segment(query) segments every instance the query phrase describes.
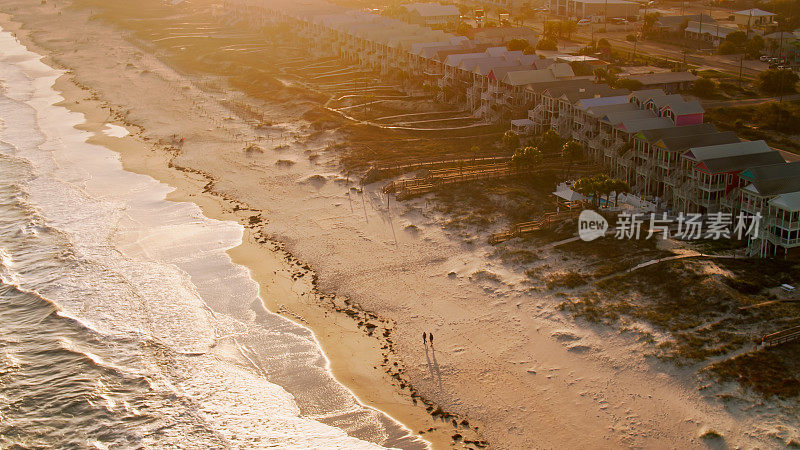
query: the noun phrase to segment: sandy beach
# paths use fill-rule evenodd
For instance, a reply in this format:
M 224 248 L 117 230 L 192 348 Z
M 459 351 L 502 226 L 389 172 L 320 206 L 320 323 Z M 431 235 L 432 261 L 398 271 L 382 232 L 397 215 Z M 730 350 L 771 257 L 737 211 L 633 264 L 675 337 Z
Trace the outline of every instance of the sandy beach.
M 383 411 L 439 448 L 458 446 L 504 448 L 617 447 L 704 448 L 711 444 L 700 435 L 713 429 L 728 447 L 771 447 L 797 436 L 796 424 L 762 403 L 753 415 L 746 404 L 727 405 L 719 395 L 732 387 L 705 388 L 694 370 L 644 358 L 635 336 L 578 323 L 555 309 L 560 297 L 524 283 L 522 275 L 490 258 L 492 250 L 482 239 L 466 245 L 443 229 L 439 215 L 422 199 L 402 203 L 388 202 L 377 184 L 360 188 L 338 170 L 337 153 L 325 149 L 332 136 L 300 139 L 309 130 L 294 108 L 277 102 L 264 111 L 273 124 L 269 138 L 226 108 L 223 100 L 245 96 L 240 93 L 205 90 L 205 76 L 180 73 L 161 60 L 157 47 L 141 42 L 134 33 L 95 18 L 91 4 L 63 0 L 44 3 L 9 0 L 0 5 L 0 27 L 16 33 L 21 42 L 67 72 L 55 85 L 65 98 L 64 107 L 86 114 L 85 130 L 95 133 L 94 142 L 120 152 L 126 170 L 149 175 L 176 188 L 169 199 L 197 203 L 208 217 L 239 222 L 247 227 L 243 244 L 229 252 L 234 261 L 247 267 L 258 284 L 265 307 L 313 330 L 330 363 L 331 372 L 366 405 Z M 103 131 L 108 123 L 126 128 L 132 134 L 118 138 Z M 434 346 L 423 346 L 422 332 L 435 334 Z M 255 142 L 263 151 L 244 151 Z M 173 144 L 173 137 L 186 139 L 182 146 Z

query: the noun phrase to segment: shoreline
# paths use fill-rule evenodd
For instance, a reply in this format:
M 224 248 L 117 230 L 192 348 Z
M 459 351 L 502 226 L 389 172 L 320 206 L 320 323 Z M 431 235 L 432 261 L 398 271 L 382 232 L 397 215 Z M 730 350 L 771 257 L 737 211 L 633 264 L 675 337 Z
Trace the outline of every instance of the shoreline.
M 79 104 L 74 101 L 80 94 L 80 90 L 66 74 L 56 81 L 54 89 L 66 99 L 57 105 L 82 114 L 88 119 L 79 129 L 94 133 L 94 137 L 86 142 L 105 147 L 119 154 L 126 171 L 150 176 L 174 188 L 165 200 L 176 202 L 188 202 L 196 204 L 207 218 L 225 221 L 234 221 L 245 226 L 241 245 L 227 251 L 233 263 L 244 266 L 259 286 L 259 294 L 265 311 L 281 315 L 312 331 L 328 363 L 328 367 L 335 379 L 352 393 L 360 403 L 384 413 L 414 433 L 408 424 L 438 425 L 423 411 L 419 412 L 417 407 L 405 405 L 406 401 L 389 383 L 383 373 L 368 366 L 384 357 L 380 347 L 383 343 L 379 339 L 366 336 L 351 318 L 333 310 L 329 312 L 303 299 L 307 297 L 316 298 L 315 286 L 307 285 L 302 292 L 295 292 L 293 276 L 307 271 L 298 270 L 297 261 L 290 253 L 278 249 L 273 241 L 264 241 L 248 222 L 254 211 L 258 217 L 264 212 L 244 207 L 234 210 L 240 203 L 234 200 L 222 198 L 205 189 L 209 179 L 204 175 L 170 167 L 170 157 L 151 149 L 152 155 L 144 156 L 133 147 L 147 145 L 134 137 L 134 133 L 125 138 L 110 137 L 102 131 L 106 123 L 126 127 L 132 125 L 112 120 L 97 120 L 101 109 L 99 104 L 86 106 L 86 101 Z M 436 448 L 449 447 L 449 436 L 430 435 L 424 436 Z M 277 301 L 276 295 L 282 295 L 285 300 Z M 363 354 L 369 354 L 372 358 L 363 358 Z M 359 358 L 352 357 L 358 352 Z
M 87 92 L 79 86 L 68 72 L 57 79 L 52 88 L 66 99 L 56 105 L 84 115 L 86 122 L 75 128 L 94 134 L 87 142 L 105 147 L 119 154 L 125 171 L 149 176 L 174 188 L 165 200 L 176 202 L 189 202 L 197 205 L 208 218 L 225 221 L 235 221 L 245 227 L 241 244 L 227 251 L 233 263 L 244 266 L 259 286 L 259 293 L 264 311 L 280 315 L 311 331 L 327 361 L 327 366 L 336 381 L 345 387 L 362 405 L 384 413 L 413 434 L 439 427 L 440 423 L 422 408 L 412 404 L 412 398 L 391 384 L 396 380 L 380 369 L 386 357 L 395 362 L 399 360 L 392 350 L 382 351 L 388 340 L 379 333 L 369 337 L 344 310 L 359 308 L 349 301 L 341 308 L 323 306 L 318 297 L 330 297 L 318 292 L 314 282 L 303 282 L 293 277 L 312 273 L 291 254 L 259 233 L 250 218 L 263 216 L 265 211 L 252 209 L 238 200 L 227 198 L 208 189 L 209 176 L 190 169 L 173 166 L 174 157 L 140 138 L 144 127 L 109 116 L 103 119 L 105 108 L 101 97 L 89 100 L 83 99 Z M 32 41 L 27 30 L 4 14 L 0 14 L 0 26 L 12 33 L 29 49 L 42 55 L 49 66 L 61 66 L 51 59 L 51 51 Z M 433 448 L 447 448 L 453 441 L 447 429 L 420 435 Z M 102 132 L 107 123 L 125 128 L 131 133 L 124 137 L 114 137 Z M 297 284 L 303 284 L 299 293 L 295 288 Z M 91 94 L 101 94 L 92 89 Z
M 499 287 L 477 277 L 493 270 L 481 246 L 466 246 L 450 239 L 410 203 L 382 210 L 369 191 L 356 198 L 357 219 L 342 213 L 351 197 L 333 196 L 330 181 L 324 191 L 301 185 L 295 176 L 268 164 L 278 149 L 256 156 L 242 156 L 241 141 L 221 133 L 203 133 L 205 126 L 216 122 L 189 116 L 193 111 L 180 111 L 161 90 L 151 94 L 141 90 L 144 101 L 117 93 L 119 83 L 94 77 L 93 70 L 120 75 L 140 88 L 152 82 L 125 72 L 121 58 L 117 68 L 105 67 L 108 55 L 97 54 L 89 61 L 78 60 L 82 82 L 111 96 L 104 99 L 128 115 L 132 109 L 140 115 L 125 122 L 146 124 L 149 136 L 165 137 L 173 132 L 168 123 L 180 123 L 192 135 L 211 142 L 193 143 L 180 155 L 170 153 L 144 135 L 144 150 L 122 149 L 125 169 L 146 174 L 177 188 L 168 199 L 187 199 L 207 211 L 234 218 L 246 227 L 243 244 L 228 252 L 235 261 L 258 267 L 257 280 L 264 298 L 275 292 L 290 292 L 313 277 L 297 277 L 306 270 L 291 254 L 311 263 L 323 292 L 337 292 L 337 306 L 321 302 L 314 294 L 292 296 L 297 302 L 267 302 L 265 306 L 302 325 L 319 321 L 318 330 L 310 326 L 321 343 L 335 377 L 365 402 L 373 392 L 373 385 L 363 385 L 364 397 L 347 383 L 378 381 L 386 400 L 380 409 L 398 420 L 392 409 L 410 408 L 409 420 L 416 417 L 441 429 L 422 436 L 441 447 L 450 445 L 451 437 L 439 418 L 433 420 L 424 406 L 412 407 L 410 397 L 398 396 L 405 404 L 396 403 L 395 393 L 408 391 L 390 386 L 400 380 L 387 375 L 380 364 L 404 366 L 404 375 L 422 394 L 480 427 L 480 434 L 499 447 L 620 446 L 704 447 L 699 431 L 711 426 L 734 444 L 764 442 L 750 434 L 766 434 L 761 423 L 728 409 L 713 393 L 698 392 L 693 371 L 644 360 L 630 337 L 568 319 L 553 311 L 554 295 L 512 284 Z M 346 311 L 353 310 L 363 323 L 368 310 L 387 319 L 396 361 L 381 361 L 381 343 L 361 329 Z M 346 348 L 351 338 L 363 339 L 378 363 L 365 363 L 365 374 L 350 364 L 359 348 Z M 400 244 L 387 233 L 393 215 L 420 227 L 419 237 L 400 232 Z M 437 350 L 431 359 L 418 340 L 423 331 L 436 331 Z M 192 73 L 187 77 L 165 79 L 177 91 L 191 87 Z M 281 153 L 302 160 L 303 143 Z M 264 212 L 260 223 L 250 224 L 251 207 Z M 65 13 L 81 24 L 83 11 Z M 327 339 L 341 354 L 337 356 L 324 347 Z M 102 23 L 102 32 L 122 29 Z M 333 169 L 312 164 L 313 172 Z M 154 54 L 134 45 L 147 58 Z M 116 139 L 95 132 L 99 140 Z M 80 50 L 98 50 L 87 43 Z M 87 22 L 87 28 L 98 29 L 98 25 Z M 260 252 L 271 255 L 266 262 Z M 261 226 L 258 234 L 251 226 Z

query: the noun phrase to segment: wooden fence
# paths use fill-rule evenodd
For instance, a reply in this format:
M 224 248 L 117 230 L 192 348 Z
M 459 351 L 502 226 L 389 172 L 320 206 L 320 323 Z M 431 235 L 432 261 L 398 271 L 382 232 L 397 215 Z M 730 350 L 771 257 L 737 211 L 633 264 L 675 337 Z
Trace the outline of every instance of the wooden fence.
M 793 341 L 800 339 L 800 326 L 796 326 L 791 328 L 787 329 L 774 333 L 766 335 L 762 337 L 762 347 L 768 347 L 773 346 Z

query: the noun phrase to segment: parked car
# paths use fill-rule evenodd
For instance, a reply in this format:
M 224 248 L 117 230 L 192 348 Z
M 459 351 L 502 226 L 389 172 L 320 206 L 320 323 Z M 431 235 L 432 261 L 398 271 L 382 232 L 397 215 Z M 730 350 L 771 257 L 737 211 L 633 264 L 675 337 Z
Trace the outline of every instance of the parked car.
M 770 57 L 766 55 L 762 55 L 759 59 L 760 61 L 765 62 L 769 62 L 771 58 Z
M 623 18 L 612 18 L 611 21 L 613 24 L 624 25 L 628 25 L 629 23 L 627 19 Z
M 582 19 L 577 22 L 578 27 L 579 26 L 584 26 L 589 25 L 592 23 L 590 19 Z

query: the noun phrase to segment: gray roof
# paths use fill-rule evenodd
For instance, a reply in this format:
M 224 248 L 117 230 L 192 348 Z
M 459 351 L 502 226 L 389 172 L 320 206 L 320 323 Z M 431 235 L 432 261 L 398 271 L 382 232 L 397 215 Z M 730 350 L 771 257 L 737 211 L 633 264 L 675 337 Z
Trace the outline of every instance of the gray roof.
M 720 158 L 703 161 L 703 163 L 710 173 L 715 173 L 734 172 L 743 170 L 749 167 L 756 166 L 781 163 L 785 161 L 779 152 L 775 151 L 764 153 L 758 153 L 741 155 L 730 157 Z
M 734 144 L 728 144 L 698 147 L 692 147 L 689 152 L 685 155 L 687 158 L 701 162 L 707 160 L 751 154 L 774 152 L 762 139 L 758 141 L 747 141 Z
M 684 152 L 693 147 L 708 146 L 738 143 L 740 140 L 734 131 L 727 131 L 725 132 L 720 132 L 684 135 L 684 136 L 665 137 L 659 140 L 665 149 L 671 152 Z
M 785 162 L 780 153 L 772 149 L 763 141 L 747 141 L 735 143 L 698 147 L 693 147 L 681 156 L 685 158 L 699 162 L 711 173 L 718 173 L 742 171 L 750 167 L 781 163 Z
M 765 196 L 771 196 L 793 192 L 800 191 L 800 162 L 792 162 L 790 163 L 781 163 L 748 168 L 742 175 L 743 178 L 752 182 L 752 185 L 759 194 Z
M 534 92 L 541 92 L 548 91 L 552 96 L 556 97 L 571 90 L 588 89 L 595 84 L 593 81 L 584 79 L 575 79 L 571 80 L 562 80 L 530 84 L 526 88 Z
M 609 96 L 595 97 L 579 100 L 575 106 L 581 110 L 588 110 L 591 108 L 614 105 L 625 104 L 629 104 L 628 100 L 626 95 L 617 95 L 615 96 Z
M 607 112 L 602 118 L 603 121 L 612 125 L 617 125 L 625 121 L 645 119 L 656 118 L 655 114 L 651 111 L 639 109 L 634 107 L 633 109 L 629 109 Z
M 572 104 L 579 100 L 588 98 L 612 96 L 627 95 L 630 91 L 622 89 L 613 88 L 604 84 L 593 84 L 593 86 L 586 88 L 573 90 L 563 93 Z
M 659 73 L 635 75 L 631 75 L 627 77 L 629 79 L 639 81 L 645 86 L 651 86 L 661 84 L 677 83 L 690 82 L 694 82 L 698 77 L 688 72 L 662 72 L 664 73 Z
M 625 120 L 620 124 L 619 128 L 628 133 L 636 133 L 645 130 L 661 128 L 672 124 L 670 119 L 662 117 L 652 117 L 654 118 L 635 119 Z
M 415 11 L 421 16 L 425 17 L 446 16 L 459 16 L 461 11 L 454 5 L 445 5 L 437 3 L 415 3 L 411 4 L 400 5 L 408 11 Z
M 701 104 L 696 100 L 690 100 L 692 101 L 671 102 L 663 108 L 668 108 L 677 116 L 697 114 L 701 114 L 705 112 L 705 111 Z
M 601 118 L 607 115 L 607 114 L 624 111 L 640 111 L 636 106 L 630 103 L 621 103 L 617 104 L 614 104 L 595 106 L 586 109 L 586 113 L 591 116 L 597 118 Z
M 716 133 L 717 129 L 714 125 L 707 123 L 702 123 L 702 124 L 682 126 L 678 127 L 672 126 L 666 128 L 660 129 L 647 130 L 640 133 L 643 139 L 647 142 L 653 144 L 664 138 L 701 135 L 702 134 Z
M 665 16 L 659 17 L 656 21 L 656 26 L 667 27 L 677 27 L 688 21 L 700 21 L 702 16 L 702 21 L 705 23 L 713 23 L 717 22 L 710 16 L 705 14 L 698 14 L 694 15 Z
M 756 8 L 745 10 L 739 11 L 732 13 L 735 15 L 751 16 L 755 17 L 764 16 L 774 16 L 777 14 Z
M 800 192 L 794 192 L 790 193 L 782 194 L 775 198 L 769 201 L 769 204 L 776 207 L 779 207 L 788 211 L 800 211 Z

